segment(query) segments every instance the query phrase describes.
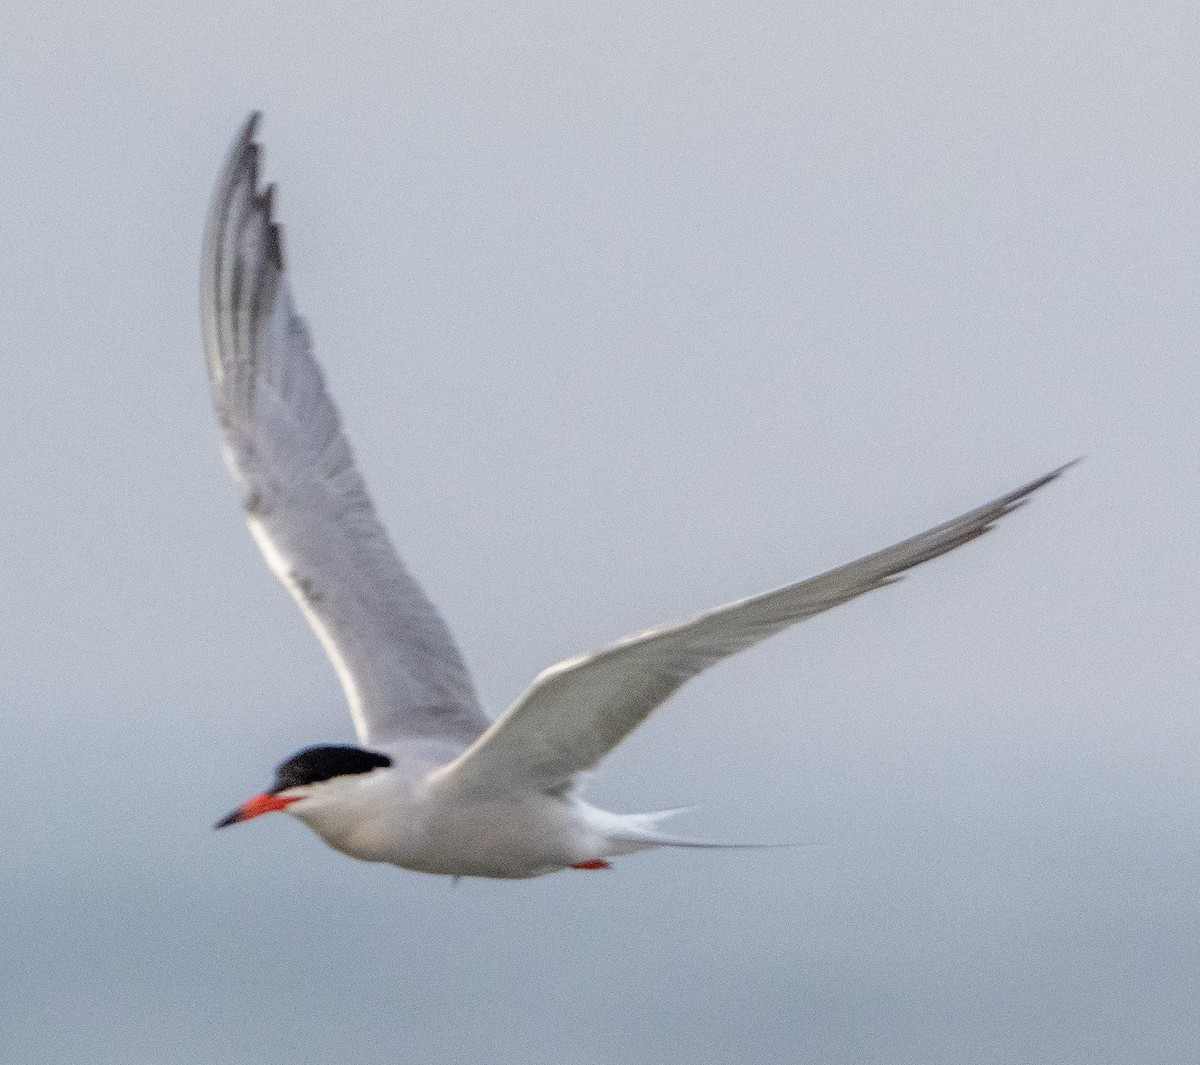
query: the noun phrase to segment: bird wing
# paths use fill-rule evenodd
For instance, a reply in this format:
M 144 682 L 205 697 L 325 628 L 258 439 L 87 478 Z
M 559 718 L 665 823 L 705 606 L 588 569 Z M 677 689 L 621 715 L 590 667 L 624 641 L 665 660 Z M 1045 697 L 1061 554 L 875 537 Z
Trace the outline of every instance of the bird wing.
M 259 145 L 253 140 L 258 116 L 252 115 L 235 143 L 215 194 L 207 225 L 203 257 L 202 314 L 207 364 L 228 467 L 243 490 L 248 525 L 273 572 L 289 590 L 323 644 L 342 682 L 360 741 L 370 744 L 405 737 L 454 737 L 468 744 L 491 723 L 480 709 L 467 668 L 441 617 L 399 560 L 376 513 L 313 355 L 306 326 L 294 309 L 285 273 L 279 228 L 272 218 L 272 187 L 258 190 Z
M 596 653 L 564 661 L 542 672 L 523 696 L 455 761 L 439 772 L 442 785 L 473 792 L 502 793 L 525 790 L 563 791 L 569 789 L 576 775 L 591 769 L 685 682 L 726 657 L 746 649 L 793 624 L 898 580 L 901 573 L 974 540 L 1066 469 L 1066 465 L 966 514 L 883 550 L 801 582 L 719 608 L 683 624 L 650 630 L 624 639 Z

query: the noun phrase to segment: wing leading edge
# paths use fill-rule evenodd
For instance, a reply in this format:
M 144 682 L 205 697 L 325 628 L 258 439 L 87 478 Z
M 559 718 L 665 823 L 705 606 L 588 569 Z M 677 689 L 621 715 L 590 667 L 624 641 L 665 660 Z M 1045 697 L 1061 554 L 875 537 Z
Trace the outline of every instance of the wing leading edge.
M 898 580 L 905 571 L 974 540 L 1074 463 L 1070 463 L 959 517 L 885 549 L 812 578 L 718 608 L 691 621 L 630 636 L 594 654 L 567 660 L 542 672 L 523 696 L 454 762 L 439 773 L 444 786 L 484 792 L 508 792 L 522 789 L 552 791 L 569 788 L 577 775 L 591 769 L 686 681 L 723 659 L 748 648 L 794 624 Z

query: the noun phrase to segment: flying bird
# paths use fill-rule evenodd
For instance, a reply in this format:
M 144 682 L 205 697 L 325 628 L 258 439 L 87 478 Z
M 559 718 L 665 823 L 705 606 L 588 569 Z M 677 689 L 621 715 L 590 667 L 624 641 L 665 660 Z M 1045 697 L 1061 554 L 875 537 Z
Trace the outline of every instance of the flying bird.
M 663 835 L 656 824 L 674 811 L 619 815 L 588 804 L 580 795 L 580 780 L 689 678 L 798 622 L 896 581 L 903 572 L 974 540 L 1061 473 L 1065 466 L 926 532 L 815 577 L 715 609 L 685 623 L 652 629 L 544 670 L 510 709 L 493 722 L 481 708 L 464 660 L 441 617 L 395 553 L 355 463 L 288 285 L 280 231 L 272 213 L 272 185 L 260 189 L 256 113 L 238 135 L 217 186 L 207 225 L 203 255 L 202 316 L 207 365 L 228 467 L 242 490 L 248 526 L 273 572 L 289 590 L 323 645 L 342 683 L 359 744 L 309 746 L 278 765 L 271 787 L 240 805 L 217 828 L 282 810 L 302 821 L 332 847 L 354 858 L 455 877 L 530 878 L 566 869 L 605 869 L 613 857 L 661 847 L 722 846 Z

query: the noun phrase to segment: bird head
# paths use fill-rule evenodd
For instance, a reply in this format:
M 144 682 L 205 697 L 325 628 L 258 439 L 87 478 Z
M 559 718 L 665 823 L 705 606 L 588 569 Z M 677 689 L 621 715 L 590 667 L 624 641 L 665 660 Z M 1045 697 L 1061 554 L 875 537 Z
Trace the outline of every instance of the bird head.
M 391 759 L 380 753 L 349 745 L 308 747 L 277 766 L 275 780 L 271 788 L 249 799 L 213 827 L 221 828 L 257 817 L 267 813 L 285 810 L 297 805 L 296 814 L 308 803 L 316 805 L 324 798 L 333 798 L 346 782 L 360 778 L 365 774 L 391 765 Z

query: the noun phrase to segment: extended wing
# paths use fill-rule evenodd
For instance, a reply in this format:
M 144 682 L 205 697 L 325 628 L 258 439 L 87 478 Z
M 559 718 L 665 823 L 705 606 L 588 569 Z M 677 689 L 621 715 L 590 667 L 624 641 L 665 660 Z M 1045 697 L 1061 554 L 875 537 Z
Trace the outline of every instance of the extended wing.
M 528 691 L 466 751 L 439 774 L 443 786 L 494 794 L 525 790 L 559 791 L 570 787 L 576 775 L 590 769 L 686 681 L 723 659 L 747 648 L 793 624 L 895 581 L 905 571 L 967 543 L 988 531 L 996 521 L 1026 501 L 1026 497 L 1063 473 L 1064 466 L 1010 493 L 922 534 L 813 578 L 716 609 L 689 622 L 634 635 L 592 655 L 567 660 L 540 673 Z
M 202 315 L 208 368 L 228 466 L 243 491 L 248 524 L 269 565 L 297 601 L 331 658 L 345 691 L 360 741 L 372 744 L 406 736 L 452 737 L 468 743 L 490 724 L 478 705 L 468 671 L 441 617 L 400 562 L 376 514 L 311 351 L 307 329 L 294 310 L 285 274 L 279 228 L 272 218 L 272 187 L 259 191 L 255 114 L 238 137 L 219 183 L 208 220 L 203 258 Z

